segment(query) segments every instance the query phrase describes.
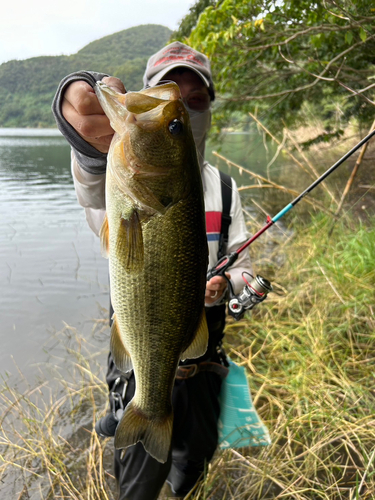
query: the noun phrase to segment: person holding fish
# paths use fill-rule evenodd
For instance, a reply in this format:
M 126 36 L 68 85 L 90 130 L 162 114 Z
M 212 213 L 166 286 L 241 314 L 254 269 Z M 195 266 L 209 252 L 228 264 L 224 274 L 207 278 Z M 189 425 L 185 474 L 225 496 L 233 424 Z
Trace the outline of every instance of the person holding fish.
M 156 53 L 148 61 L 144 77 L 145 90 L 127 93 L 120 79 L 99 73 L 82 71 L 69 75 L 60 82 L 52 107 L 59 128 L 72 147 L 71 166 L 78 201 L 84 207 L 89 227 L 100 237 L 103 255 L 109 258 L 111 301 L 111 340 L 107 375 L 112 413 L 100 421 L 97 430 L 101 435 L 115 435 L 115 471 L 120 500 L 156 500 L 166 480 L 175 498 L 183 498 L 201 478 L 217 447 L 221 383 L 227 372 L 227 362 L 221 345 L 224 334 L 228 280 L 237 294 L 243 289 L 242 273 L 252 271 L 249 255 L 244 251 L 225 276 L 215 276 L 206 283 L 206 274 L 223 254 L 233 252 L 248 239 L 240 198 L 234 180 L 224 181 L 231 186 L 229 201 L 223 199 L 221 173 L 204 159 L 206 138 L 211 122 L 211 105 L 215 95 L 209 58 L 181 42 L 173 42 Z

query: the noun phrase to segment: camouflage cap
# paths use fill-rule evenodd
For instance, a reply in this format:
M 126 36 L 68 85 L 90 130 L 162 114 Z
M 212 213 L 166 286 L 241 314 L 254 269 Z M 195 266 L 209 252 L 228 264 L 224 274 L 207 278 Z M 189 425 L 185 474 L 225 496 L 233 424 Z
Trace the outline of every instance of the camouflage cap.
M 152 87 L 162 80 L 167 73 L 175 68 L 181 67 L 185 67 L 195 72 L 202 80 L 208 89 L 212 101 L 215 99 L 214 85 L 213 85 L 210 62 L 208 58 L 202 53 L 182 43 L 177 41 L 166 46 L 149 58 L 143 79 L 144 85 Z

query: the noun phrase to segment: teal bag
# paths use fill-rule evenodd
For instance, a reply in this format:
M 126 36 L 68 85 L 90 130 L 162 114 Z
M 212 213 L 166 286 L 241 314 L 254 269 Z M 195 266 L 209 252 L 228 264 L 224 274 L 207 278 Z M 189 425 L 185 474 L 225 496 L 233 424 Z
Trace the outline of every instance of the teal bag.
M 267 428 L 260 419 L 253 405 L 249 387 L 244 367 L 239 366 L 229 359 L 229 372 L 226 378 L 223 380 L 220 397 L 221 409 L 220 418 L 218 423 L 219 439 L 219 446 L 221 449 L 232 448 L 238 448 L 246 446 L 265 446 L 271 443 L 269 432 Z

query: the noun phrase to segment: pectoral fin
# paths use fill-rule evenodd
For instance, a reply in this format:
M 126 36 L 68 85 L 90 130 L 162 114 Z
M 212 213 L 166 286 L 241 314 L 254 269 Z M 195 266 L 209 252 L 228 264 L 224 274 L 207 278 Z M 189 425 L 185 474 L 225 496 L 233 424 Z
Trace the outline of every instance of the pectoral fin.
M 205 310 L 203 310 L 198 328 L 195 336 L 192 342 L 188 348 L 182 353 L 181 358 L 183 360 L 193 358 L 197 358 L 201 356 L 206 352 L 208 343 L 208 330 L 206 318 Z
M 109 255 L 109 228 L 107 215 L 105 215 L 99 234 L 100 241 L 101 245 L 101 253 L 103 257 L 108 259 Z
M 110 348 L 111 353 L 113 357 L 116 367 L 120 370 L 125 373 L 133 369 L 131 358 L 130 355 L 126 349 L 123 342 L 121 337 L 117 318 L 115 313 L 113 316 L 113 321 L 111 329 Z
M 138 212 L 133 210 L 128 218 L 121 218 L 118 237 L 117 239 L 116 252 L 118 259 L 124 263 L 125 268 L 129 271 L 136 271 L 142 268 L 144 260 L 144 252 L 142 228 Z

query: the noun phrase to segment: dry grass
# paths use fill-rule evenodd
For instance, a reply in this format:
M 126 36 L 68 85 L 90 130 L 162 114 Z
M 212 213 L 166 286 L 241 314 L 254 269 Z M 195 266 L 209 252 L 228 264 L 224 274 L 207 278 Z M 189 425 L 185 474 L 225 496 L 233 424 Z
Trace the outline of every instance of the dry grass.
M 102 415 L 105 410 L 107 389 L 104 380 L 103 367 L 98 365 L 97 356 L 85 339 L 81 338 L 75 330 L 67 326 L 59 333 L 64 345 L 67 335 L 69 345 L 67 355 L 70 365 L 62 376 L 56 367 L 53 376 L 35 387 L 28 387 L 27 381 L 23 378 L 19 384 L 23 388 L 18 390 L 5 383 L 1 386 L 0 401 L 1 415 L 0 448 L 1 452 L 0 475 L 2 498 L 17 499 L 22 500 L 30 498 L 46 499 L 105 500 L 113 499 L 114 479 L 110 472 L 112 460 L 112 444 L 107 440 L 100 440 L 93 430 L 96 414 Z M 98 321 L 95 328 L 102 327 L 102 322 Z

